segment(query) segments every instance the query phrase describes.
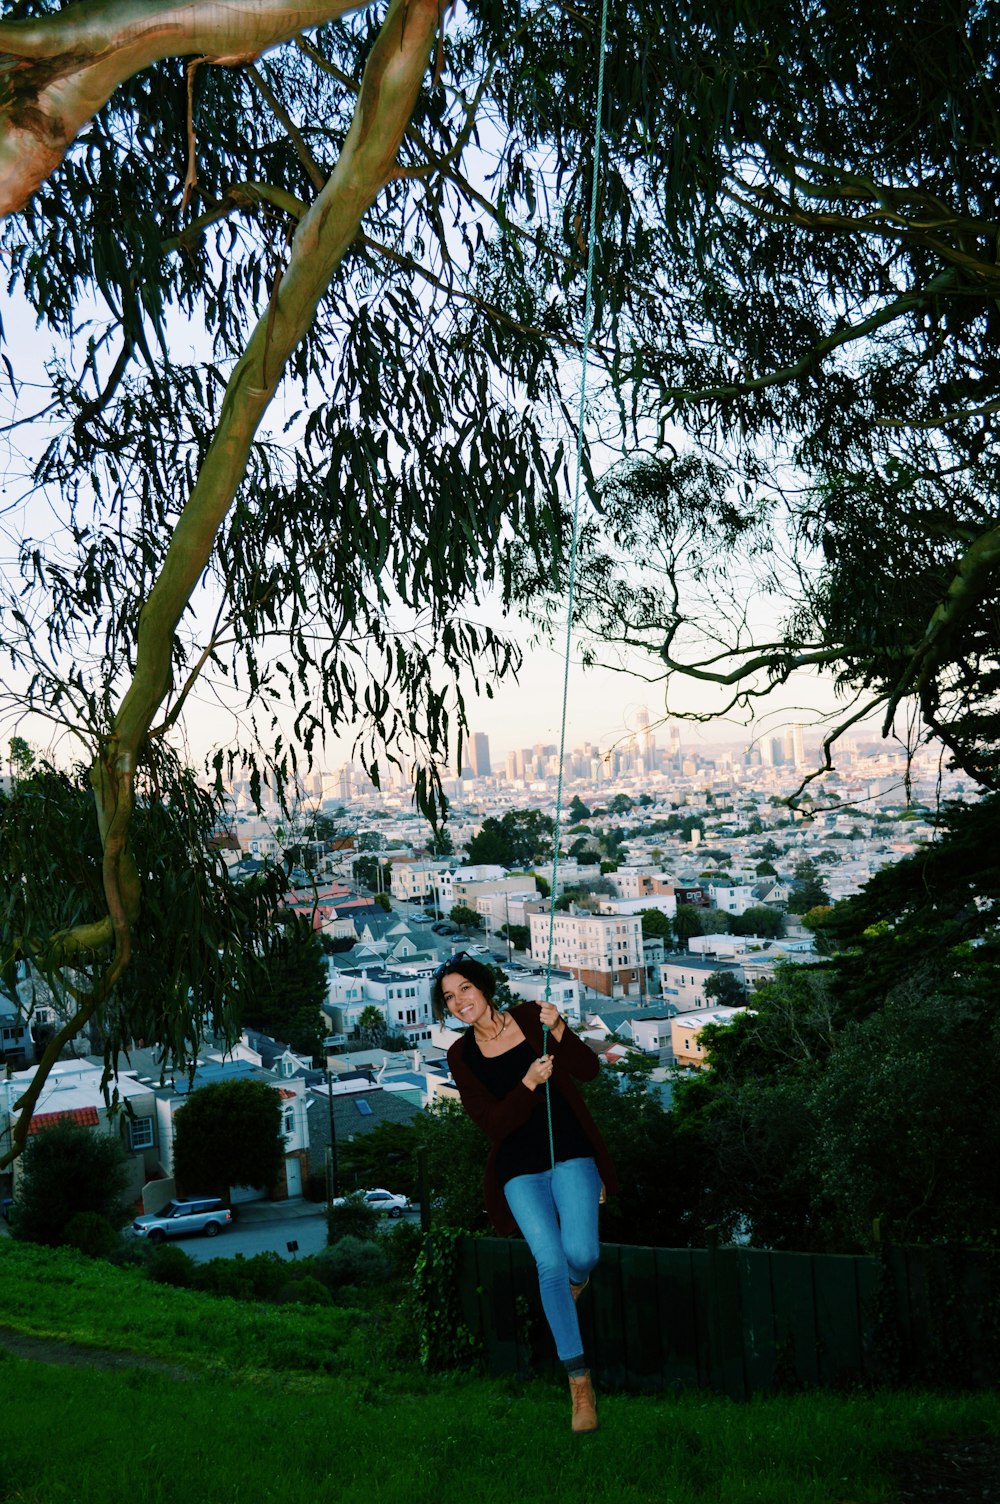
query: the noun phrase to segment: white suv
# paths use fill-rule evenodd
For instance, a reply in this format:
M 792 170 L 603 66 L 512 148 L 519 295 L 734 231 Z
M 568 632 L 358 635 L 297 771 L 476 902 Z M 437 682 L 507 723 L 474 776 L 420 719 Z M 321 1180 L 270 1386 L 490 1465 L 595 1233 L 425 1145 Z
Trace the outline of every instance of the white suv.
M 208 1237 L 214 1236 L 231 1224 L 232 1214 L 219 1197 L 202 1197 L 169 1202 L 157 1213 L 140 1216 L 132 1222 L 132 1233 L 138 1237 L 144 1237 L 151 1243 L 159 1243 L 168 1237 L 184 1237 L 203 1232 Z

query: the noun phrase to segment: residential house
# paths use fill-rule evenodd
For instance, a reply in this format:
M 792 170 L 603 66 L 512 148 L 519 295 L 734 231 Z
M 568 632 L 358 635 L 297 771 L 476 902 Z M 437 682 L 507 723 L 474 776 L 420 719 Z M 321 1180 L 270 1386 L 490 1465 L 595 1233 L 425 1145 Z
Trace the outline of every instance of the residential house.
M 35 1059 L 35 1049 L 29 1024 L 22 1014 L 20 1007 L 4 996 L 0 995 L 0 1065 L 22 1066 Z
M 710 907 L 717 909 L 732 915 L 741 915 L 748 909 L 757 905 L 759 901 L 754 895 L 757 883 L 718 883 L 712 879 L 708 886 Z
M 540 1003 L 545 1000 L 547 990 L 549 1000 L 557 1006 L 561 1014 L 572 1023 L 579 1021 L 581 1015 L 580 984 L 571 971 L 564 969 L 553 969 L 550 976 L 543 967 L 530 969 L 515 964 L 501 967 L 507 978 L 513 998 L 517 1001 L 532 1001 Z
M 120 1138 L 126 1153 L 126 1193 L 129 1199 L 139 1199 L 143 1185 L 156 1170 L 158 1155 L 158 1135 L 152 1087 L 130 1071 L 120 1072 L 112 1085 L 117 1092 L 120 1106 L 110 1107 L 102 1086 L 104 1063 L 84 1058 L 55 1062 L 44 1085 L 29 1127 L 29 1137 L 64 1118 Z M 14 1106 L 35 1074 L 30 1068 L 0 1080 L 0 1145 L 8 1146 L 19 1115 Z M 13 1182 L 16 1186 L 22 1163 L 19 1159 L 13 1166 Z
M 715 1008 L 708 1007 L 681 1013 L 671 1021 L 673 1055 L 677 1066 L 700 1069 L 707 1068 L 706 1051 L 701 1041 L 701 1034 L 707 1025 L 728 1025 L 747 1010 L 740 1008 L 721 1007 Z
M 186 1075 L 154 1089 L 155 1107 L 159 1136 L 159 1167 L 163 1176 L 172 1181 L 174 1174 L 173 1152 L 176 1116 L 193 1094 L 207 1085 L 237 1080 L 263 1080 L 278 1093 L 282 1111 L 283 1163 L 276 1186 L 230 1187 L 233 1202 L 265 1198 L 271 1193 L 276 1200 L 301 1195 L 308 1170 L 309 1125 L 306 1107 L 307 1083 L 295 1069 L 276 1075 L 253 1064 L 247 1059 L 202 1060 L 197 1063 L 193 1076 Z M 157 1187 L 157 1198 L 162 1205 L 163 1187 Z
M 665 958 L 660 967 L 663 999 L 675 1004 L 680 1012 L 689 1012 L 703 1008 L 707 1001 L 704 988 L 709 977 L 717 973 L 732 973 L 742 982 L 741 968 L 732 961 L 722 961 L 689 954 L 684 956 L 673 956 Z

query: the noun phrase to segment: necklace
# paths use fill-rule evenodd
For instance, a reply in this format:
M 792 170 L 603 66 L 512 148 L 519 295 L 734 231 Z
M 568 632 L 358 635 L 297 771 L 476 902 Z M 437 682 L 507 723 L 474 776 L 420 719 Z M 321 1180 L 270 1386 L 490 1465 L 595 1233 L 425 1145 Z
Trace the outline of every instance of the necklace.
M 478 1038 L 484 1042 L 494 1042 L 501 1036 L 505 1029 L 507 1024 L 507 1017 L 505 1013 L 501 1018 L 500 1025 L 495 1034 L 488 1036 L 484 1035 L 479 1030 L 474 1028 L 474 1032 Z

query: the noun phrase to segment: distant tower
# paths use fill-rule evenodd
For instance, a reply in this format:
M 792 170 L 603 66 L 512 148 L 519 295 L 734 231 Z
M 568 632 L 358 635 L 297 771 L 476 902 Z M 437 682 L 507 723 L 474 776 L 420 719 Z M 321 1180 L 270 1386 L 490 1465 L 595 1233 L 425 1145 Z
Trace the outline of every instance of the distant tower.
M 654 758 L 654 740 L 650 727 L 649 710 L 644 706 L 639 709 L 636 718 L 638 736 L 639 752 L 645 766 L 648 770 L 653 766 Z
M 795 723 L 790 727 L 791 745 L 791 759 L 797 769 L 805 765 L 805 757 L 803 739 L 803 729 L 800 723 Z
M 470 748 L 472 773 L 477 777 L 489 777 L 491 772 L 491 767 L 488 738 L 486 734 L 477 732 L 472 735 Z
M 670 757 L 675 766 L 679 766 L 681 753 L 681 739 L 679 729 L 676 724 L 670 726 L 669 737 L 669 751 Z

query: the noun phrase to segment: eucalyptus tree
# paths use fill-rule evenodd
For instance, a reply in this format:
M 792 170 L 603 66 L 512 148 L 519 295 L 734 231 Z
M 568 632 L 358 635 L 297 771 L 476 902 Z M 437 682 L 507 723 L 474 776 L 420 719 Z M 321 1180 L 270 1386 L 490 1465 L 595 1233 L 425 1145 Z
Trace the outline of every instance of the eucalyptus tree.
M 914 744 L 927 732 L 943 741 L 958 765 L 990 789 L 1000 785 L 997 711 L 1000 536 L 997 414 L 1000 410 L 1000 10 L 975 0 L 925 0 L 869 6 L 857 0 L 744 0 L 732 5 L 665 0 L 652 47 L 648 99 L 631 132 L 636 163 L 650 137 L 664 144 L 634 201 L 633 272 L 654 293 L 617 332 L 621 401 L 646 421 L 647 446 L 610 471 L 579 599 L 581 623 L 594 631 L 589 655 L 607 658 L 608 646 L 649 655 L 649 673 L 666 685 L 671 715 L 694 702 L 684 694 L 694 683 L 718 692 L 712 711 L 752 709 L 797 672 L 833 674 L 843 702 L 830 727 L 827 757 L 842 731 L 870 715 Z M 650 566 L 637 581 L 635 560 Z M 747 603 L 762 595 L 760 616 Z
M 24 788 L 3 805 L 12 885 L 2 941 L 5 978 L 27 962 L 68 998 L 68 1015 L 49 1043 L 13 1136 L 16 1153 L 52 1060 L 87 1022 L 108 1023 L 109 1059 L 139 1037 L 185 1059 L 202 1023 L 231 1032 L 254 940 L 205 843 L 206 807 L 184 767 L 182 730 L 203 697 L 224 691 L 243 719 L 214 760 L 216 778 L 245 765 L 257 790 L 263 762 L 289 777 L 325 735 L 353 727 L 365 766 L 415 747 L 417 800 L 433 818 L 441 811 L 433 766 L 464 733 L 463 685 L 482 686 L 517 667 L 516 645 L 476 617 L 487 591 L 507 607 L 559 576 L 565 534 L 562 363 L 578 355 L 585 200 L 594 71 L 575 73 L 580 55 L 596 60 L 595 9 L 546 15 L 515 5 L 473 7 L 445 36 L 439 0 L 391 0 L 383 13 L 361 4 L 292 5 L 283 0 L 83 0 L 62 10 L 51 0 L 14 0 L 0 23 L 0 240 L 10 284 L 54 343 L 38 397 L 34 342 L 14 336 L 10 306 L 2 365 L 9 391 L 5 575 L 0 621 L 9 724 L 31 711 L 72 736 L 89 776 L 97 819 L 82 861 L 57 861 L 58 834 L 46 833 L 44 872 L 35 865 L 23 801 L 46 790 Z M 161 871 L 154 846 L 138 861 L 134 816 L 155 810 L 172 828 L 196 876 L 181 907 L 156 900 L 171 956 L 172 1004 L 131 1012 L 121 985 Z M 226 956 L 231 968 L 182 1008 L 186 970 L 210 950 Z M 48 811 L 56 823 L 78 807 L 70 791 Z M 25 454 L 21 493 L 13 500 L 18 452 Z M 510 297 L 510 267 L 530 272 Z

